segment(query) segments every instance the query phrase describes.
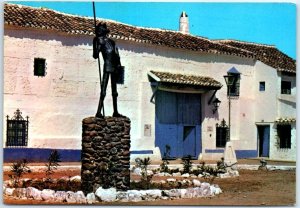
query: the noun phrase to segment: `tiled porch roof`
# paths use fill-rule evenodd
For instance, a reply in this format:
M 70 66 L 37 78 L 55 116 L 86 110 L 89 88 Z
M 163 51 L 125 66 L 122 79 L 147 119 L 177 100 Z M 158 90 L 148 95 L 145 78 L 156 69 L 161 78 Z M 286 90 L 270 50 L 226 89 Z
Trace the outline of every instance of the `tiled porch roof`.
M 281 117 L 279 119 L 278 117 L 275 121 L 275 123 L 282 124 L 288 124 L 295 123 L 296 122 L 296 118 L 290 118 L 284 117 L 286 118 Z
M 220 88 L 222 87 L 222 84 L 219 82 L 210 77 L 201 76 L 189 75 L 179 74 L 175 73 L 163 72 L 154 71 L 150 71 L 150 77 L 152 74 L 152 78 L 159 82 L 166 83 L 179 84 L 188 85 L 205 87 Z
M 296 73 L 296 61 L 286 55 L 274 47 L 260 44 L 254 44 L 236 41 L 215 41 L 200 37 L 175 31 L 137 27 L 120 23 L 118 22 L 100 19 L 97 19 L 97 22 L 105 22 L 110 30 L 109 36 L 114 39 L 130 41 L 174 48 L 186 50 L 204 52 L 216 54 L 222 54 L 242 57 L 255 58 L 270 66 L 282 71 Z M 4 6 L 4 21 L 5 25 L 27 28 L 44 29 L 76 35 L 94 35 L 94 22 L 92 17 L 85 17 L 67 14 L 44 8 L 34 8 L 32 7 L 6 3 Z

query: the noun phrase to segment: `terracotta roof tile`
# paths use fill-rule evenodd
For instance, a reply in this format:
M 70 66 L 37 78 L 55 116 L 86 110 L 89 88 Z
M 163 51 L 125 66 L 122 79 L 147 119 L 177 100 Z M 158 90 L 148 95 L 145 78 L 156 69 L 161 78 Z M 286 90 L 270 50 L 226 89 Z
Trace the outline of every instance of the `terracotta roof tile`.
M 166 30 L 145 28 L 132 26 L 112 21 L 97 19 L 97 22 L 105 22 L 111 31 L 109 35 L 112 38 L 144 43 L 194 51 L 199 51 L 217 54 L 223 54 L 243 57 L 256 58 L 265 63 L 281 71 L 296 72 L 296 65 L 295 61 L 275 48 L 269 47 L 262 45 L 257 45 L 253 47 L 246 43 L 236 42 L 229 42 L 213 41 L 208 39 L 179 32 Z M 93 35 L 94 33 L 94 22 L 92 18 L 72 15 L 61 13 L 53 10 L 42 8 L 34 8 L 32 7 L 6 3 L 4 7 L 4 24 L 22 27 L 41 29 L 46 29 L 70 34 Z
M 296 61 L 280 51 L 274 46 L 261 44 L 252 43 L 233 40 L 218 40 L 217 42 L 235 47 L 250 51 L 256 54 L 257 59 L 266 64 L 281 71 L 293 73 L 296 73 Z
M 165 72 L 150 71 L 150 73 L 154 74 L 158 79 L 159 77 L 159 82 L 165 83 L 169 83 L 180 84 L 197 86 L 206 87 L 221 88 L 222 86 L 223 85 L 219 82 L 210 77 L 201 76 L 189 75 L 180 74 Z
M 284 117 L 279 117 L 281 118 L 276 118 L 275 123 L 282 124 L 288 124 L 295 123 L 296 122 L 296 118 L 288 117 L 282 118 Z
M 137 42 L 150 43 L 154 45 L 160 45 L 174 48 L 178 48 L 196 51 L 201 51 L 219 54 L 227 54 L 244 57 L 254 57 L 255 55 L 251 52 L 213 42 L 207 39 L 186 34 L 174 31 L 136 27 L 112 21 L 97 19 L 98 22 L 106 22 L 106 23 L 110 30 L 110 37 L 117 39 L 124 39 Z M 61 13 L 50 9 L 28 7 L 14 4 L 5 4 L 4 9 L 4 20 L 5 24 L 23 27 L 31 27 L 39 29 L 46 29 L 74 34 L 84 34 L 93 35 L 94 31 L 94 23 L 92 18 L 88 17 L 83 17 Z

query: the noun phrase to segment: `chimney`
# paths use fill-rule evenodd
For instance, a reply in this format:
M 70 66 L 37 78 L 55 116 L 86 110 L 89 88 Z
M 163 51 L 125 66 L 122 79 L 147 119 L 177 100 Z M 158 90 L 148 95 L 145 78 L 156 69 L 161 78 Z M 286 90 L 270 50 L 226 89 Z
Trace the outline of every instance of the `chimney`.
M 189 34 L 189 23 L 188 16 L 185 11 L 183 11 L 180 16 L 179 31 L 185 34 Z

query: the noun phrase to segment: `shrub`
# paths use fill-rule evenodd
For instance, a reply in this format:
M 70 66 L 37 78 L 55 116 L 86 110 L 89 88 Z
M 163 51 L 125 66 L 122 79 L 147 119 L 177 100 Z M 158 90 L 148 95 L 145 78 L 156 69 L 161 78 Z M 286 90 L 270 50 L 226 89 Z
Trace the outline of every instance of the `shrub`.
M 189 156 L 182 158 L 183 169 L 183 173 L 191 173 L 192 164 L 191 157 L 192 159 L 191 155 L 187 155 Z
M 25 159 L 18 161 L 12 164 L 11 169 L 12 174 L 9 175 L 13 183 L 13 187 L 19 187 L 20 183 L 20 179 L 24 173 L 30 173 L 31 171 L 29 167 L 26 159 Z
M 160 166 L 160 171 L 163 172 L 169 172 L 168 164 L 169 164 L 168 160 L 163 160 L 161 165 Z
M 147 171 L 148 169 L 148 165 L 152 164 L 151 163 L 151 161 L 149 157 L 148 158 L 140 159 L 136 160 L 137 164 L 137 167 L 140 167 L 142 171 L 142 175 L 141 182 L 143 185 L 144 183 L 147 188 L 148 190 L 150 186 L 150 185 L 153 175 L 148 175 Z
M 50 176 L 54 173 L 54 169 L 55 171 L 59 165 L 58 162 L 61 162 L 60 157 L 60 155 L 57 150 L 53 150 L 50 154 L 48 158 L 48 163 L 45 164 L 46 168 L 46 178 L 47 180 L 51 180 L 51 177 Z
M 46 180 L 46 181 L 39 179 L 35 180 L 31 180 L 24 183 L 23 184 L 23 188 L 29 187 L 33 187 L 38 189 L 39 190 L 47 189 L 51 189 L 55 191 L 71 191 L 75 192 L 81 190 L 81 182 L 79 181 L 72 181 L 64 179 L 52 180 L 53 181 Z

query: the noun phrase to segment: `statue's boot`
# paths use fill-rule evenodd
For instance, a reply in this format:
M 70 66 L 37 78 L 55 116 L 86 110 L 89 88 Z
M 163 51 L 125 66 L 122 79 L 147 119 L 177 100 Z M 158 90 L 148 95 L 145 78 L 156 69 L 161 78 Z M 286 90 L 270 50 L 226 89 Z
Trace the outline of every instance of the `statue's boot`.
M 104 118 L 104 117 L 101 112 L 103 105 L 104 97 L 100 97 L 98 107 L 97 112 L 95 116 L 95 117 L 100 118 Z
M 126 117 L 122 115 L 118 112 L 117 105 L 117 98 L 115 95 L 113 98 L 113 111 L 114 109 L 113 117 Z

